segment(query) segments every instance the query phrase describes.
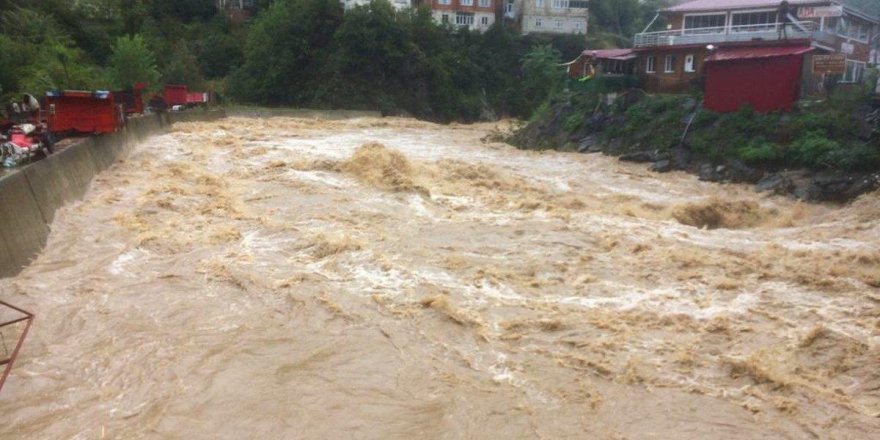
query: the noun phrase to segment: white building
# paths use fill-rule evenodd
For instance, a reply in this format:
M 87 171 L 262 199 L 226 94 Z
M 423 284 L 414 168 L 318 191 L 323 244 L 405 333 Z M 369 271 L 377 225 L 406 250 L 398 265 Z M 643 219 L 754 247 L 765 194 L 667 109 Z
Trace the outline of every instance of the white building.
M 349 10 L 357 6 L 362 6 L 370 4 L 371 0 L 340 0 L 340 2 L 343 6 L 345 10 Z M 412 0 L 388 0 L 391 4 L 396 10 L 400 10 L 412 7 Z
M 444 24 L 448 24 L 458 28 L 467 29 L 472 31 L 483 32 L 487 30 L 495 23 L 496 17 L 496 5 L 499 0 L 423 0 L 423 3 L 430 6 L 434 20 L 439 23 Z
M 586 35 L 588 30 L 589 0 L 520 0 L 522 15 L 521 27 L 524 34 L 533 33 L 572 34 Z M 516 9 L 515 5 L 511 8 Z

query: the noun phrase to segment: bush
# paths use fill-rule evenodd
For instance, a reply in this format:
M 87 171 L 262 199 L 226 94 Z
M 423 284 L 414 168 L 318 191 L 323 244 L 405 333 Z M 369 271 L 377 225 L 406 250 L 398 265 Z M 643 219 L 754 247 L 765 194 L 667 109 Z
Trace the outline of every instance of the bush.
M 832 167 L 842 159 L 841 146 L 837 141 L 827 138 L 825 133 L 819 130 L 809 132 L 790 145 L 787 152 L 790 160 L 795 163 L 802 166 L 815 169 Z
M 758 138 L 753 141 L 744 147 L 740 148 L 737 152 L 738 157 L 742 160 L 749 163 L 757 163 L 776 162 L 784 158 L 784 153 L 779 145 L 769 142 L 762 138 Z

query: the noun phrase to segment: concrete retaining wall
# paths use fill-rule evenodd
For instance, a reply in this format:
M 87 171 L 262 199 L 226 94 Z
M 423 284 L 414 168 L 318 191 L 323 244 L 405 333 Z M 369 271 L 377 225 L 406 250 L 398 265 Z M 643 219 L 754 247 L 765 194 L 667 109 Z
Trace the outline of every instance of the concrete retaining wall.
M 131 118 L 124 129 L 118 132 L 84 139 L 45 159 L 28 165 L 19 170 L 0 176 L 0 277 L 14 276 L 30 263 L 45 246 L 56 210 L 68 203 L 83 197 L 95 175 L 111 166 L 118 160 L 128 155 L 137 144 L 151 136 L 169 131 L 172 123 L 179 122 L 208 121 L 226 117 L 223 111 L 195 111 Z

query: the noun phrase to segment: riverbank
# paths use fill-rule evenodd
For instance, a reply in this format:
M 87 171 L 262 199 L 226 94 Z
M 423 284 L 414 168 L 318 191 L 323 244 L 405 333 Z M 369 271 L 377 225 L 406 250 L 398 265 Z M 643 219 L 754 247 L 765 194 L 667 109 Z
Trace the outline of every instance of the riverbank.
M 650 96 L 636 90 L 610 95 L 601 91 L 601 85 L 578 86 L 560 95 L 539 110 L 531 120 L 510 138 L 511 143 L 525 149 L 553 149 L 612 155 L 623 161 L 647 163 L 653 171 L 661 173 L 676 170 L 689 172 L 708 182 L 753 184 L 757 191 L 785 195 L 812 202 L 845 202 L 880 188 L 880 119 L 862 97 L 842 94 L 822 103 L 803 104 L 788 114 L 758 114 L 747 109 L 731 114 L 718 114 L 698 108 L 699 96 Z

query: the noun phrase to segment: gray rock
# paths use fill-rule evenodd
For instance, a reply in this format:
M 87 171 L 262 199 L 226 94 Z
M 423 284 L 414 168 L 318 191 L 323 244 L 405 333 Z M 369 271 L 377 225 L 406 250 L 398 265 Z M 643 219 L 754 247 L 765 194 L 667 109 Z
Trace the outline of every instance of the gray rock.
M 771 192 L 775 194 L 784 195 L 793 193 L 796 187 L 793 181 L 785 175 L 781 173 L 775 173 L 760 179 L 756 185 L 756 190 L 759 192 Z
M 648 151 L 638 151 L 635 152 L 624 154 L 619 157 L 620 161 L 628 162 L 645 163 L 653 161 L 653 154 Z
M 714 182 L 720 182 L 722 179 L 722 177 L 714 165 L 707 163 L 700 165 L 699 172 L 699 180 L 703 181 Z
M 670 171 L 673 169 L 672 162 L 668 160 L 661 160 L 653 163 L 650 169 L 655 172 L 661 173 L 665 173 Z
M 580 140 L 578 151 L 581 152 L 592 152 L 591 149 L 597 145 L 598 141 L 598 137 L 594 135 L 590 135 Z

